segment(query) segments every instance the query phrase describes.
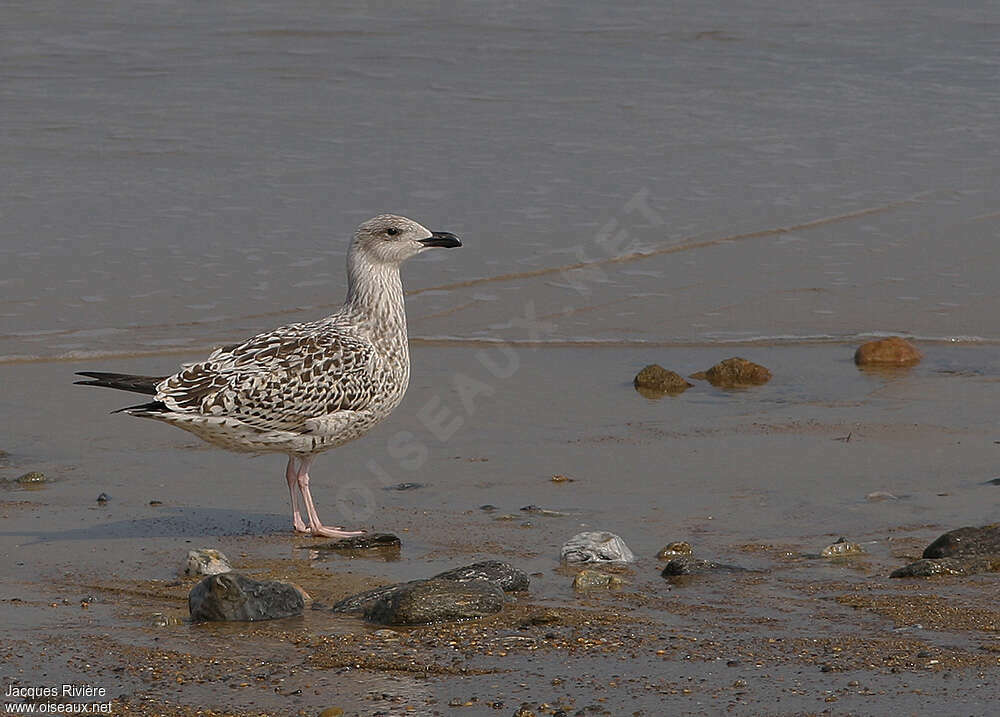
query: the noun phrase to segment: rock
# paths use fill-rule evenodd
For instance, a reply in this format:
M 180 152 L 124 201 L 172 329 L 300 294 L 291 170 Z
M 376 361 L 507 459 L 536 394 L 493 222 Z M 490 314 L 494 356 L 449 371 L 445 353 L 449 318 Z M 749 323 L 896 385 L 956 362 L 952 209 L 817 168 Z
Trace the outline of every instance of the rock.
M 898 500 L 897 496 L 891 493 L 884 491 L 874 491 L 869 493 L 865 496 L 866 500 L 872 502 L 876 502 L 890 500 Z
M 890 574 L 890 578 L 919 577 L 929 577 L 941 575 L 970 575 L 985 572 L 1000 572 L 1000 556 L 978 556 L 970 558 L 956 558 L 950 557 L 935 559 L 924 559 L 918 560 L 894 571 Z
M 413 625 L 479 618 L 500 612 L 505 602 L 504 592 L 498 587 L 488 582 L 476 580 L 465 582 L 432 579 L 405 584 L 375 601 L 365 612 L 364 617 L 371 622 L 389 625 Z
M 212 549 L 198 549 L 189 551 L 184 565 L 181 572 L 186 576 L 207 576 L 230 572 L 232 568 L 227 558 L 222 552 Z
M 228 572 L 206 577 L 192 588 L 188 598 L 190 615 L 193 621 L 259 621 L 301 615 L 304 607 L 303 597 L 293 585 L 277 581 L 257 581 L 237 573 Z
M 536 717 L 536 713 L 534 711 L 534 706 L 529 703 L 524 703 L 514 712 L 512 717 Z
M 734 357 L 722 361 L 705 371 L 692 374 L 690 378 L 709 381 L 713 386 L 725 388 L 743 387 L 767 383 L 772 377 L 771 373 L 767 368 L 739 357 Z
M 842 536 L 838 541 L 824 548 L 821 552 L 822 557 L 829 558 L 839 558 L 864 554 L 865 552 L 860 544 L 849 542 Z
M 311 543 L 298 546 L 310 550 L 362 550 L 384 548 L 401 548 L 401 541 L 396 535 L 385 533 L 367 533 L 363 535 L 345 538 L 341 538 L 331 542 L 316 544 Z
M 963 527 L 943 534 L 930 544 L 923 552 L 922 558 L 939 558 L 961 556 L 994 554 L 1000 556 L 1000 523 L 978 527 Z
M 663 569 L 660 576 L 665 578 L 688 575 L 694 575 L 717 571 L 726 572 L 748 572 L 746 568 L 732 565 L 721 564 L 688 556 L 679 556 L 670 560 Z
M 554 474 L 551 478 L 551 482 L 560 483 L 575 482 L 576 479 L 563 474 Z M 1000 481 L 1000 479 L 997 480 Z
M 642 369 L 635 377 L 633 382 L 635 389 L 647 398 L 659 398 L 667 394 L 677 394 L 682 392 L 694 385 L 689 383 L 678 373 L 668 370 L 657 364 L 651 364 Z
M 102 504 L 106 503 L 111 500 L 111 496 L 106 493 L 102 492 L 97 497 L 95 501 Z
M 471 580 L 482 580 L 492 583 L 505 592 L 510 592 L 528 590 L 530 580 L 527 574 L 507 563 L 500 561 L 491 560 L 480 562 L 446 571 L 432 577 L 431 580 L 450 580 L 458 582 L 467 582 Z
M 854 359 L 857 366 L 873 365 L 888 366 L 911 366 L 919 362 L 922 358 L 921 352 L 908 341 L 900 337 L 890 337 L 885 339 L 870 341 L 860 346 L 855 352 Z
M 611 588 L 619 588 L 622 584 L 622 579 L 617 576 L 593 570 L 583 570 L 575 576 L 573 583 L 573 588 L 577 590 L 586 590 L 600 588 L 608 589 Z
M 479 509 L 486 512 L 493 512 L 497 510 L 497 507 L 491 504 L 485 504 L 481 505 Z
M 413 482 L 404 482 L 392 485 L 386 486 L 385 485 L 384 490 L 405 491 L 419 489 L 425 487 L 424 484 Z
M 568 562 L 623 562 L 627 563 L 635 561 L 635 556 L 625 543 L 621 537 L 606 531 L 595 531 L 591 532 L 582 532 L 574 536 L 561 547 L 561 560 Z
M 503 561 L 484 561 L 446 571 L 434 576 L 428 580 L 449 581 L 461 583 L 473 581 L 483 581 L 492 584 L 504 592 L 509 592 L 525 590 L 529 587 L 529 577 L 522 571 Z M 412 586 L 427 580 L 416 580 L 403 583 L 380 587 L 350 596 L 338 602 L 330 609 L 333 613 L 366 613 L 378 602 L 405 588 Z
M 318 717 L 340 717 L 345 714 L 343 709 L 338 707 L 330 707 L 325 709 L 318 714 Z
M 668 560 L 674 557 L 692 554 L 692 547 L 687 541 L 676 541 L 668 544 L 657 553 L 656 558 L 662 560 Z
M 539 515 L 543 517 L 563 517 L 569 514 L 564 512 L 556 511 L 542 508 L 536 505 L 529 505 L 521 508 L 520 511 Z
M 46 482 L 46 477 L 42 472 L 36 471 L 32 471 L 19 476 L 16 480 L 17 483 L 24 484 L 38 484 Z

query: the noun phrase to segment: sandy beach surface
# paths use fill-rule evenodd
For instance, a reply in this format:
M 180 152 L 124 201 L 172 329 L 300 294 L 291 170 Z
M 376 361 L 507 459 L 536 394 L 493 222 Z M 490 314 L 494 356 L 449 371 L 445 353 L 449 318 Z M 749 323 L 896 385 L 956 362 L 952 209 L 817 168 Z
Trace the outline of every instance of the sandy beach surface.
M 290 534 L 280 457 L 247 458 L 206 449 L 184 433 L 106 411 L 121 405 L 122 394 L 66 386 L 76 362 L 6 365 L 4 410 L 19 426 L 5 448 L 3 478 L 38 469 L 49 479 L 38 487 L 7 483 L 0 536 L 6 575 L 0 602 L 6 676 L 16 685 L 76 683 L 107 687 L 120 714 L 314 714 L 333 706 L 352 714 L 511 714 L 527 701 L 541 714 L 668 714 L 869 714 L 885 699 L 906 713 L 989 713 L 1000 652 L 994 576 L 888 579 L 946 529 L 989 521 L 999 488 L 992 483 L 1000 442 L 982 409 L 993 403 L 1000 350 L 928 345 L 924 362 L 914 369 L 872 375 L 855 369 L 845 344 L 794 347 L 741 347 L 741 352 L 770 367 L 776 378 L 763 387 L 727 392 L 700 382 L 680 396 L 651 400 L 636 394 L 628 379 L 652 357 L 685 371 L 712 364 L 720 349 L 520 349 L 517 374 L 501 380 L 484 373 L 475 349 L 422 347 L 412 353 L 418 380 L 398 413 L 374 435 L 322 457 L 315 472 L 316 498 L 336 519 L 398 534 L 402 550 L 341 555 L 309 550 L 316 541 Z M 221 548 L 241 573 L 294 581 L 323 606 L 368 587 L 421 577 L 483 559 L 503 559 L 531 574 L 531 587 L 496 617 L 476 622 L 387 630 L 320 609 L 268 624 L 192 624 L 187 618 L 186 595 L 194 580 L 177 578 L 188 549 Z M 613 571 L 624 580 L 620 589 L 574 592 L 573 569 L 559 565 L 559 546 L 586 528 L 621 534 L 639 560 Z M 690 576 L 675 584 L 661 577 L 656 551 L 675 539 L 691 542 L 696 556 L 753 571 Z M 428 402 L 464 418 L 462 427 L 443 445 L 417 417 Z M 403 433 L 427 449 L 427 462 L 416 471 L 391 458 L 388 446 Z M 452 380 L 462 373 L 492 387 L 466 411 Z M 838 560 L 820 558 L 820 550 L 842 536 L 862 545 L 864 555 Z M 165 359 L 131 359 L 131 366 L 155 372 Z M 367 466 L 373 455 L 383 456 L 378 474 Z M 560 515 L 520 510 L 533 505 Z

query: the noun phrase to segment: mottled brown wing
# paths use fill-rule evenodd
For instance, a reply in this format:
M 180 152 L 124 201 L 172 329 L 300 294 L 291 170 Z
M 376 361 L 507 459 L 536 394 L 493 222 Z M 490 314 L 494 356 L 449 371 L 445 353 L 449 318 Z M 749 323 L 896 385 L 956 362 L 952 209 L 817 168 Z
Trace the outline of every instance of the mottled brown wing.
M 301 430 L 306 420 L 344 410 L 361 410 L 369 405 L 372 398 L 369 378 L 375 353 L 371 344 L 362 338 L 331 329 L 320 331 L 313 325 L 291 325 L 275 331 L 253 337 L 242 344 L 217 350 L 204 362 L 185 365 L 182 370 L 161 383 L 156 397 L 174 411 L 235 418 L 256 428 L 292 431 Z

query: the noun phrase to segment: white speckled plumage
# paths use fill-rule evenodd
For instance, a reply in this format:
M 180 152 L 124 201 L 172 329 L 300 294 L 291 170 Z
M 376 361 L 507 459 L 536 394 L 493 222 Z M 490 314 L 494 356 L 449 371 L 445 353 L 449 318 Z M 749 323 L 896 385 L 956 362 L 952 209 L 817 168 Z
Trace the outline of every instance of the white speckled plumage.
M 124 409 L 132 415 L 162 421 L 191 432 L 208 442 L 230 450 L 250 452 L 280 452 L 290 455 L 286 474 L 293 505 L 293 523 L 298 531 L 336 537 L 358 533 L 323 527 L 315 513 L 308 487 L 308 468 L 316 454 L 358 438 L 391 413 L 402 399 L 409 381 L 409 359 L 403 291 L 398 268 L 403 261 L 433 246 L 461 246 L 456 236 L 446 233 L 433 233 L 409 218 L 382 214 L 360 225 L 351 243 L 347 259 L 348 295 L 344 305 L 335 313 L 318 321 L 290 324 L 219 349 L 203 361 L 183 365 L 177 373 L 161 379 L 93 373 L 83 374 L 99 379 L 89 383 L 154 394 L 154 402 Z M 300 518 L 296 490 L 304 500 L 310 523 L 308 529 Z

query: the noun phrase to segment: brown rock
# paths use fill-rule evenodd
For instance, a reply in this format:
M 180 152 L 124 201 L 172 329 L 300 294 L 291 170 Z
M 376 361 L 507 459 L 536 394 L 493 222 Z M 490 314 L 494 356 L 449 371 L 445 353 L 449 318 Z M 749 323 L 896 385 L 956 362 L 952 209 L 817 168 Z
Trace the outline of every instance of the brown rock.
M 734 357 L 722 361 L 707 370 L 692 374 L 690 378 L 709 381 L 713 386 L 725 388 L 743 387 L 767 383 L 773 375 L 767 368 L 760 365 L 739 357 Z
M 642 369 L 634 378 L 634 387 L 641 394 L 648 398 L 659 398 L 666 394 L 678 394 L 692 386 L 678 373 L 668 370 L 657 364 L 651 364 Z
M 885 339 L 871 341 L 864 344 L 857 349 L 854 356 L 855 363 L 859 366 L 873 365 L 882 366 L 913 366 L 923 358 L 921 352 L 908 341 L 900 337 L 890 337 Z

